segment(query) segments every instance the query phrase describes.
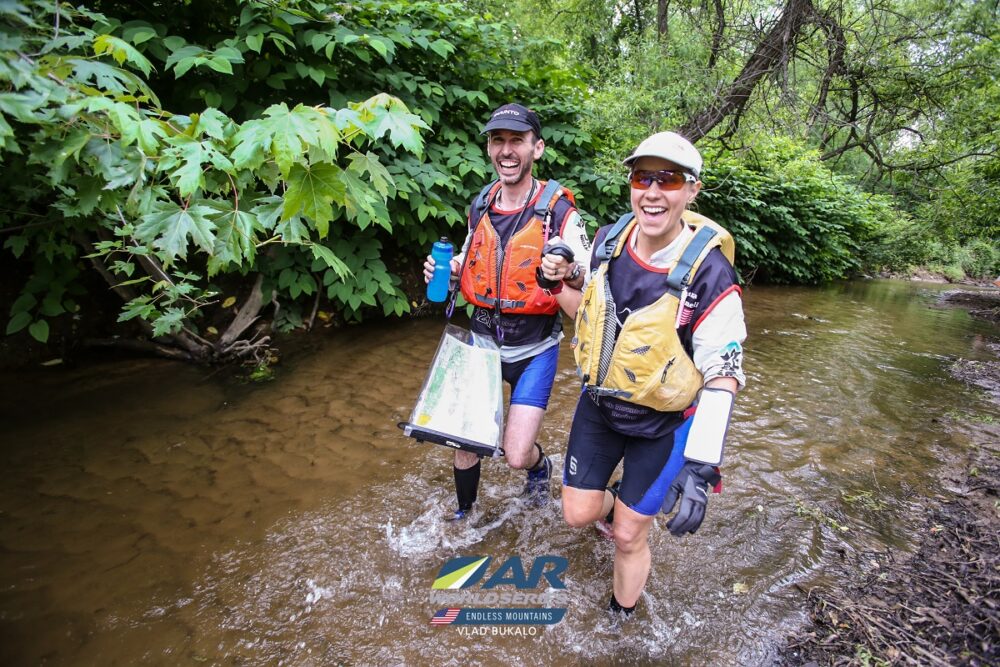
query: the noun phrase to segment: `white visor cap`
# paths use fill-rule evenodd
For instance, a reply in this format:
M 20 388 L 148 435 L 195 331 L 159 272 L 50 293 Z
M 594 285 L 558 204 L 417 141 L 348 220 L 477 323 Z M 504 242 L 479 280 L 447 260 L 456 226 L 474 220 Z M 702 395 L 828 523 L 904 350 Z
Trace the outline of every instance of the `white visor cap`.
M 642 141 L 632 154 L 623 161 L 624 165 L 631 167 L 636 160 L 643 157 L 655 157 L 664 159 L 690 171 L 696 178 L 700 177 L 700 172 L 703 165 L 703 160 L 700 154 L 693 144 L 679 134 L 667 131 L 654 134 Z

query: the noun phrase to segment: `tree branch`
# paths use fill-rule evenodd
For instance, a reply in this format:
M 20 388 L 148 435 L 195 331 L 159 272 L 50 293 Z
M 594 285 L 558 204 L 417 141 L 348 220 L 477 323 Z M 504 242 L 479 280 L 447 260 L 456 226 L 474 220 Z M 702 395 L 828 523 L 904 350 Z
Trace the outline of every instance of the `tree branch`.
M 236 317 L 220 338 L 219 347 L 224 350 L 230 347 L 239 337 L 242 333 L 256 321 L 263 304 L 263 297 L 262 288 L 263 274 L 258 274 L 250 294 L 241 307 Z
M 816 17 L 816 12 L 811 0 L 788 0 L 781 16 L 757 47 L 737 77 L 724 93 L 712 104 L 693 118 L 681 128 L 680 133 L 694 142 L 703 137 L 721 122 L 729 117 L 734 127 L 739 121 L 739 117 L 759 81 L 767 75 L 787 66 L 789 55 L 804 26 Z
M 724 6 L 722 0 L 714 0 L 714 4 L 716 17 L 716 23 L 713 32 L 710 56 L 707 65 L 708 70 L 714 70 L 716 64 L 721 50 L 723 37 L 725 32 L 726 22 L 724 11 Z

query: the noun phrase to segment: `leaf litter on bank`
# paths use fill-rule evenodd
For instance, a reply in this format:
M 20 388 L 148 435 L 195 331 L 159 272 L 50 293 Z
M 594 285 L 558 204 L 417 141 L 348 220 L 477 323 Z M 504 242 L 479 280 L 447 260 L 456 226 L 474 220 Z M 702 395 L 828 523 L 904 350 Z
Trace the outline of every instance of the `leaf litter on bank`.
M 943 502 L 927 501 L 928 511 L 921 519 L 925 528 L 914 555 L 897 558 L 892 552 L 858 554 L 845 576 L 854 583 L 835 591 L 817 587 L 807 592 L 810 625 L 786 641 L 777 662 L 783 665 L 881 666 L 886 665 L 967 665 L 975 667 L 1000 664 L 1000 443 L 989 420 L 979 422 L 966 414 L 962 419 L 979 423 L 980 444 L 950 464 L 949 469 L 961 471 L 962 482 L 955 498 Z M 975 387 L 979 384 L 958 363 L 950 368 L 951 374 Z

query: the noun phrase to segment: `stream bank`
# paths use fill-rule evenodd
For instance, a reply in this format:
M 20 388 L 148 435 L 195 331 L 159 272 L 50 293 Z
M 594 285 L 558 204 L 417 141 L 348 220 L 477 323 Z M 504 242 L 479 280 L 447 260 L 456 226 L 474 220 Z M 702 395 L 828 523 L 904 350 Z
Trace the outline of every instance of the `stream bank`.
M 939 497 L 915 503 L 912 520 L 924 525 L 923 538 L 912 555 L 888 551 L 859 553 L 841 565 L 838 579 L 850 582 L 836 591 L 821 586 L 805 591 L 811 623 L 789 638 L 778 664 L 799 665 L 996 665 L 1000 660 L 1000 429 L 1000 339 L 978 341 L 995 355 L 992 360 L 955 359 L 949 370 L 953 377 L 983 391 L 998 410 L 992 414 L 950 413 L 931 421 L 963 420 L 973 444 L 961 453 L 949 455 Z M 1000 335 L 1000 290 L 942 292 L 938 307 L 963 307 L 974 317 L 995 323 Z

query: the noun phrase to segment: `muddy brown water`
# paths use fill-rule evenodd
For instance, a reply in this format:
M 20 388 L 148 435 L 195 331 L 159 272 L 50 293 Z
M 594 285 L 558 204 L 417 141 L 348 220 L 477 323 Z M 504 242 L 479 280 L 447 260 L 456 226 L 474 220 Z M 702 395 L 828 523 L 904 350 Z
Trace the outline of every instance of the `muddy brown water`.
M 395 423 L 408 417 L 443 325 L 438 319 L 348 329 L 323 337 L 314 350 L 288 358 L 270 383 L 242 387 L 190 366 L 153 360 L 105 361 L 75 368 L 46 368 L 0 375 L 0 462 L 0 664 L 14 665 L 214 664 L 355 665 L 428 664 L 767 664 L 784 637 L 804 621 L 802 587 L 831 582 L 828 565 L 870 549 L 908 549 L 916 537 L 904 518 L 917 497 L 939 494 L 938 475 L 945 453 L 970 445 L 962 420 L 988 417 L 989 405 L 979 394 L 949 379 L 946 370 L 954 358 L 987 355 L 981 341 L 997 331 L 958 310 L 934 306 L 938 285 L 870 281 L 814 289 L 757 287 L 746 290 L 748 388 L 739 399 L 724 469 L 724 492 L 710 498 L 706 523 L 696 536 L 672 538 L 659 518 L 651 536 L 653 570 L 636 619 L 621 628 L 602 611 L 609 593 L 613 547 L 593 530 L 564 526 L 557 501 L 536 509 L 516 500 L 524 476 L 486 460 L 480 510 L 464 525 L 447 524 L 441 517 L 452 504 L 450 451 L 404 438 Z M 443 564 L 458 555 L 520 556 L 526 565 L 544 554 L 566 557 L 565 591 L 548 591 L 566 618 L 554 626 L 432 626 L 431 584 Z M 577 389 L 568 346 L 564 346 L 556 388 L 541 440 L 560 468 Z M 492 634 L 494 627 L 522 629 L 522 634 Z

